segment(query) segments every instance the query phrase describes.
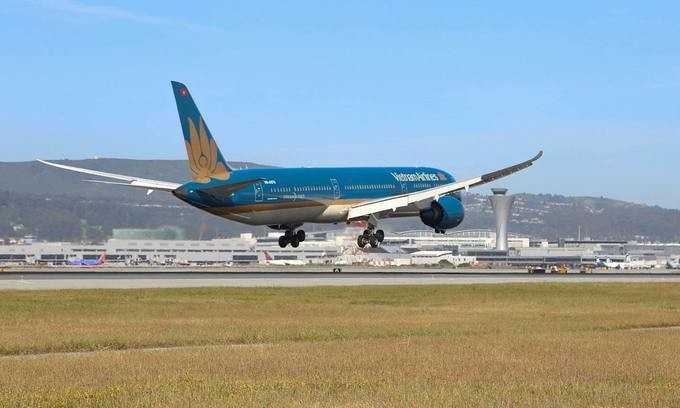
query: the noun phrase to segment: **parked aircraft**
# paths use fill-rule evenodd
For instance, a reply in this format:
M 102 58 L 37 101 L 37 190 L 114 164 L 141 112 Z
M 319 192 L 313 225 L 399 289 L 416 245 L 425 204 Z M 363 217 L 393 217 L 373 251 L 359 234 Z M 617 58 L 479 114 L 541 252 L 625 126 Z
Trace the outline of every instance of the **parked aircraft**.
M 676 259 L 675 261 L 669 259 L 666 265 L 667 269 L 680 269 L 680 259 Z
M 651 269 L 652 266 L 640 260 L 631 260 L 630 255 L 626 254 L 624 262 L 614 262 L 609 259 L 603 261 L 599 259 L 596 260 L 596 267 L 603 267 L 609 269 Z
M 612 260 L 608 258 L 605 260 L 597 259 L 596 262 L 596 266 L 598 267 L 610 269 L 622 269 L 622 267 L 621 267 L 623 263 L 619 262 L 615 262 L 611 261 Z
M 301 266 L 307 264 L 303 261 L 298 259 L 274 259 L 272 255 L 266 251 L 264 253 L 265 259 L 265 263 L 269 265 L 280 266 Z
M 102 253 L 97 260 L 93 260 L 77 259 L 69 261 L 68 264 L 70 266 L 99 266 L 103 264 L 105 262 L 106 258 L 106 253 Z
M 494 181 L 529 167 L 542 156 L 542 151 L 527 161 L 462 181 L 456 181 L 449 172 L 429 167 L 294 168 L 232 169 L 225 160 L 186 86 L 178 82 L 171 82 L 177 106 L 193 181 L 182 184 L 104 172 L 43 161 L 47 165 L 113 180 L 86 180 L 95 183 L 128 186 L 169 192 L 189 204 L 214 215 L 251 225 L 266 225 L 273 229 L 285 231 L 279 239 L 279 245 L 296 247 L 306 239 L 305 231 L 299 228 L 306 223 L 350 223 L 356 221 L 367 221 L 368 227 L 357 238 L 357 245 L 362 248 L 366 246 L 377 247 L 384 238 L 384 231 L 377 229 L 378 220 L 393 217 L 419 217 L 423 223 L 440 233 L 459 225 L 465 219 L 460 193 L 470 188 Z M 451 157 L 461 153 L 450 152 Z

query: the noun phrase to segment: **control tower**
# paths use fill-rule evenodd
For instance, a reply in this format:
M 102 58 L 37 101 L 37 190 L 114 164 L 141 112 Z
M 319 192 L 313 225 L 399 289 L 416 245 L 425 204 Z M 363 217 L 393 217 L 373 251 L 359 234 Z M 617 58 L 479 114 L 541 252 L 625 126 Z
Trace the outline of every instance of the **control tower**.
M 514 202 L 515 197 L 506 195 L 508 189 L 502 188 L 492 188 L 493 196 L 489 197 L 494 212 L 496 223 L 496 250 L 501 251 L 508 251 L 508 242 L 507 238 L 508 226 L 508 221 L 511 208 Z

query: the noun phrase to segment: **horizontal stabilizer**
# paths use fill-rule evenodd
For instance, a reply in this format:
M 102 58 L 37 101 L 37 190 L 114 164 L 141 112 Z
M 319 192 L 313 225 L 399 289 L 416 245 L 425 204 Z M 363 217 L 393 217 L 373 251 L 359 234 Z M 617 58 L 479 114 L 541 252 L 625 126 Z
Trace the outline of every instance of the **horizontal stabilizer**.
M 264 180 L 266 180 L 262 178 L 257 178 L 244 181 L 221 185 L 197 190 L 201 193 L 205 193 L 217 198 L 228 198 L 234 193 Z

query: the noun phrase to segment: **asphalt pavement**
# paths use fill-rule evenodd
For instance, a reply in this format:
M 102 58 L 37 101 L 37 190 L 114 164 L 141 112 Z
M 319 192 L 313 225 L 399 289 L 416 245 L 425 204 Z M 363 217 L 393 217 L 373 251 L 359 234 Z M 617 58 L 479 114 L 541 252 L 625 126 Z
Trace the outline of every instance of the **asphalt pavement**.
M 412 269 L 407 270 L 373 269 L 354 269 L 341 272 L 328 272 L 329 267 L 322 270 L 305 270 L 285 268 L 255 270 L 249 267 L 247 271 L 180 271 L 157 268 L 153 271 L 140 271 L 60 270 L 42 271 L 20 270 L 10 270 L 0 274 L 0 290 L 103 289 L 162 288 L 201 287 L 299 287 L 324 286 L 393 285 L 485 284 L 566 282 L 573 283 L 620 283 L 671 282 L 680 283 L 680 273 L 651 272 L 635 272 L 553 275 L 549 274 L 533 275 L 518 270 L 479 271 Z

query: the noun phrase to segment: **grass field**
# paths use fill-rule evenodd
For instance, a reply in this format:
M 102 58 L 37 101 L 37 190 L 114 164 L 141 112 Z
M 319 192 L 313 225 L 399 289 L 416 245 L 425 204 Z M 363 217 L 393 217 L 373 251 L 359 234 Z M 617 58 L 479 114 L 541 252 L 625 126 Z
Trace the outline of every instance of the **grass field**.
M 0 406 L 368 406 L 680 406 L 680 284 L 518 284 L 514 285 L 241 289 L 236 288 L 22 292 L 0 292 Z

